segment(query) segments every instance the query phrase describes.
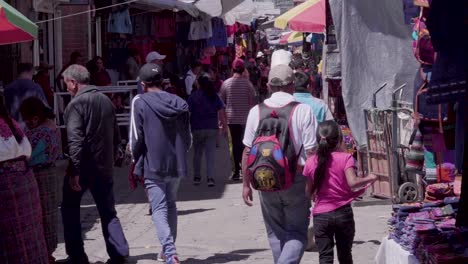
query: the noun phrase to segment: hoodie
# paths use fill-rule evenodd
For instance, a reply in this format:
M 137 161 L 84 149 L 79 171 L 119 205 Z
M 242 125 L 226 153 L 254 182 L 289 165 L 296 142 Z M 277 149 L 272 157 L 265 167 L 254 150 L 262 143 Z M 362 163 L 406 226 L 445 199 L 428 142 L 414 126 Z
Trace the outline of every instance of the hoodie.
M 145 179 L 155 179 L 169 177 L 185 177 L 187 173 L 186 155 L 191 145 L 191 137 L 189 123 L 189 111 L 187 103 L 178 96 L 161 91 L 162 92 L 150 92 L 136 96 L 132 102 L 130 138 L 130 145 L 133 158 L 137 165 L 136 171 L 143 169 L 142 173 Z

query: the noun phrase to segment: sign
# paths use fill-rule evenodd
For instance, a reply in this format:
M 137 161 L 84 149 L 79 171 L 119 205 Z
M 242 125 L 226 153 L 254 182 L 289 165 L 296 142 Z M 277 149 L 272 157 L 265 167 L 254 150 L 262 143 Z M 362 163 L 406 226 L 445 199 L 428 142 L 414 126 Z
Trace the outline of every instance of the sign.
M 55 3 L 57 1 L 51 0 L 33 0 L 33 7 L 36 12 L 50 13 L 52 14 L 54 13 Z

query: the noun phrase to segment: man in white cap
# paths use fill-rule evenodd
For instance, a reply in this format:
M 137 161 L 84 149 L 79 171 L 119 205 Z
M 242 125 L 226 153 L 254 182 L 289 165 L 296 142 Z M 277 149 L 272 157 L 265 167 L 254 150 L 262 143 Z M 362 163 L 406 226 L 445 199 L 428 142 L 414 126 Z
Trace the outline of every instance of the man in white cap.
M 159 53 L 155 51 L 151 51 L 153 52 L 148 53 L 146 57 L 146 63 L 151 63 L 156 64 L 162 67 L 164 64 L 163 60 L 166 58 L 166 55 L 162 55 Z
M 258 190 L 259 200 L 266 229 L 275 264 L 299 264 L 303 255 L 307 240 L 309 209 L 309 201 L 306 195 L 306 179 L 301 175 L 306 156 L 312 155 L 312 151 L 316 146 L 316 132 L 317 122 L 309 106 L 297 103 L 293 95 L 294 91 L 294 72 L 288 65 L 280 64 L 271 68 L 268 79 L 268 86 L 272 94 L 264 103 L 256 106 L 249 111 L 243 142 L 245 146 L 242 162 L 242 168 L 244 175 L 251 177 L 243 177 L 243 200 L 248 206 L 252 206 L 252 187 Z M 267 136 L 271 137 L 271 131 L 279 131 L 276 137 L 281 141 L 282 152 L 291 165 L 279 171 L 273 162 L 269 165 L 256 163 L 264 157 L 268 157 L 273 153 L 271 149 L 263 148 L 257 139 Z M 276 149 L 273 156 L 277 155 L 278 151 Z M 284 182 L 290 182 L 289 186 Z M 271 161 L 275 159 L 267 159 Z

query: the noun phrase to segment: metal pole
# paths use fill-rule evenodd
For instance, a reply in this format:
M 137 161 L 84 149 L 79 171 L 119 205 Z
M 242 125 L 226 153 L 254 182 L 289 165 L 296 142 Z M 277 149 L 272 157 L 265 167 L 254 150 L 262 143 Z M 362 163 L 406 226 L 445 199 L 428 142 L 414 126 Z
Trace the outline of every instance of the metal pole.
M 398 193 L 400 175 L 399 154 L 398 150 L 399 148 L 399 138 L 398 115 L 398 100 L 396 94 L 406 86 L 405 84 L 399 87 L 393 91 L 392 96 L 392 145 L 391 149 L 392 153 L 392 167 L 393 187 L 393 194 Z

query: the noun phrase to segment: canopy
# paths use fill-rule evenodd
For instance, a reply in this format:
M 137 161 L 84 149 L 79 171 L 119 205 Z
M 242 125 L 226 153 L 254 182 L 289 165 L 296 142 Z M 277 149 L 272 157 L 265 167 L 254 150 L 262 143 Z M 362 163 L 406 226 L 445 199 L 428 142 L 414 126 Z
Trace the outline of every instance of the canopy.
M 307 0 L 307 1 L 293 8 L 282 15 L 275 19 L 275 24 L 274 24 L 276 28 L 285 29 L 289 26 L 289 29 L 296 31 L 302 32 L 319 33 L 323 33 L 325 29 L 326 21 L 326 7 L 325 0 Z
M 0 0 L 0 45 L 10 44 L 28 41 L 34 40 L 37 37 L 38 31 L 37 25 L 36 25 L 26 17 L 14 8 L 2 0 Z
M 225 14 L 243 2 L 245 0 L 200 0 L 196 1 L 192 1 L 195 2 L 195 6 L 201 11 L 213 17 L 217 17 Z
M 280 40 L 279 44 L 283 45 L 290 44 L 302 43 L 303 41 L 303 33 L 301 32 L 293 31 L 295 32 L 290 32 L 282 36 Z

